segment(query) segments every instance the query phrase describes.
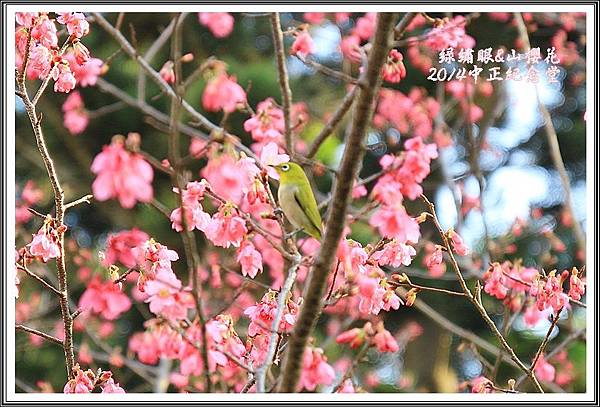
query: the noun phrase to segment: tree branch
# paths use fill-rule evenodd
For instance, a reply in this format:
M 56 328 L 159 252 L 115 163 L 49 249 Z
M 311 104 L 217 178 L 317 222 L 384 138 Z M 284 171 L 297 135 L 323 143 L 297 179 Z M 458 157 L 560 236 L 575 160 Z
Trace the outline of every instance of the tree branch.
M 323 307 L 323 297 L 337 247 L 342 235 L 353 182 L 357 175 L 364 153 L 363 142 L 367 127 L 371 120 L 373 112 L 373 103 L 381 84 L 380 72 L 391 44 L 391 32 L 396 13 L 379 13 L 377 19 L 377 25 L 372 47 L 366 67 L 359 81 L 364 84 L 359 91 L 354 112 L 354 118 L 346 144 L 332 199 L 332 206 L 327 220 L 321 248 L 311 271 L 310 280 L 306 286 L 304 300 L 299 316 L 289 342 L 287 353 L 283 367 L 283 377 L 276 391 L 283 392 L 294 392 L 298 382 L 304 349 L 318 317 Z
M 272 33 L 278 71 L 279 82 L 282 98 L 282 104 L 284 116 L 285 130 L 285 138 L 286 148 L 291 157 L 294 158 L 294 143 L 292 131 L 291 116 L 292 95 L 289 83 L 289 78 L 286 65 L 286 58 L 283 40 L 283 34 L 281 28 L 279 13 L 273 12 L 270 17 Z
M 17 324 L 16 326 L 15 324 L 15 329 L 39 336 L 40 337 L 48 341 L 56 344 L 62 347 L 63 347 L 63 341 L 53 336 L 40 331 L 23 325 Z

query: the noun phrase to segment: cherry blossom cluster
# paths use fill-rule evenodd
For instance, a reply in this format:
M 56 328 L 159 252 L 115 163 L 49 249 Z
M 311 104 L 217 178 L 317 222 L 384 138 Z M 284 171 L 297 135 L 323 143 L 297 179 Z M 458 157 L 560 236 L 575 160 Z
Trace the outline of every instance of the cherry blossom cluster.
M 96 58 L 92 58 L 89 51 L 80 40 L 89 33 L 89 25 L 83 13 L 63 12 L 55 13 L 56 17 L 52 18 L 49 13 L 36 13 L 16 13 L 16 68 L 21 71 L 24 60 L 28 61 L 26 74 L 29 79 L 46 79 L 49 75 L 54 81 L 54 91 L 68 93 L 78 85 L 82 87 L 94 85 L 103 68 L 103 62 Z M 65 26 L 69 36 L 63 48 L 59 47 L 57 23 Z
M 550 313 L 558 313 L 564 308 L 568 308 L 570 300 L 579 301 L 585 292 L 585 278 L 581 278 L 581 272 L 574 267 L 570 272 L 566 270 L 559 274 L 554 270 L 546 275 L 541 273 L 535 268 L 525 267 L 518 262 L 514 264 L 507 261 L 501 264 L 493 263 L 484 275 L 484 291 L 489 294 L 505 302 L 513 311 L 517 312 L 524 308 L 523 315 L 525 323 L 530 326 L 534 326 L 543 318 L 548 317 Z M 566 293 L 563 287 L 568 279 L 570 287 Z

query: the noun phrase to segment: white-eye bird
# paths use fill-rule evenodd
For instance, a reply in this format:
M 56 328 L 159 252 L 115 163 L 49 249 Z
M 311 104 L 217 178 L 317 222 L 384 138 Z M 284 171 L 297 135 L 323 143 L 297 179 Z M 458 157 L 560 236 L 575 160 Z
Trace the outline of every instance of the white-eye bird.
M 309 235 L 320 240 L 322 235 L 322 221 L 314 195 L 311 186 L 307 177 L 300 165 L 292 162 L 285 162 L 274 167 L 280 177 L 280 184 L 278 192 L 278 199 L 280 207 L 287 218 L 294 227 L 302 230 Z

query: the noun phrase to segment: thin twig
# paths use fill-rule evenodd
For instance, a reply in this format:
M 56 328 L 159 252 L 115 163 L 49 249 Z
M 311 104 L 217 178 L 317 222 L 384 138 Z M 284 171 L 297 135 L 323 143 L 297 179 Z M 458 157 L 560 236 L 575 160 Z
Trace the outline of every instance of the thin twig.
M 16 324 L 18 325 L 15 325 L 15 329 L 39 336 L 40 337 L 48 341 L 56 344 L 62 347 L 63 347 L 63 341 L 53 336 L 32 328 L 20 324 Z
M 292 95 L 289 83 L 289 78 L 286 65 L 286 59 L 280 20 L 279 13 L 273 11 L 270 18 L 278 72 L 279 83 L 282 97 L 282 104 L 284 116 L 285 132 L 284 134 L 285 138 L 286 148 L 291 157 L 294 157 L 294 145 L 291 118 L 291 113 Z
M 69 203 L 65 204 L 64 209 L 65 211 L 80 204 L 84 203 L 91 204 L 91 199 L 93 199 L 93 195 L 89 194 Z
M 277 347 L 277 343 L 280 337 L 279 330 L 279 326 L 284 313 L 287 308 L 288 296 L 292 288 L 296 278 L 297 271 L 301 261 L 301 256 L 297 254 L 288 272 L 288 275 L 278 295 L 278 299 L 277 310 L 271 326 L 271 333 L 268 350 L 265 360 L 261 366 L 256 369 L 256 373 L 257 393 L 264 393 L 266 386 L 266 376 L 273 362 Z
M 355 99 L 358 90 L 358 86 L 353 86 L 351 90 L 344 96 L 342 102 L 323 128 L 321 130 L 310 146 L 306 155 L 307 158 L 313 158 L 318 151 L 321 145 L 333 132 L 349 110 Z
M 61 292 L 41 277 L 27 268 L 25 265 L 17 263 L 16 265 L 18 269 L 22 270 L 23 271 L 31 277 L 35 279 L 37 281 L 43 286 L 59 297 L 62 295 Z

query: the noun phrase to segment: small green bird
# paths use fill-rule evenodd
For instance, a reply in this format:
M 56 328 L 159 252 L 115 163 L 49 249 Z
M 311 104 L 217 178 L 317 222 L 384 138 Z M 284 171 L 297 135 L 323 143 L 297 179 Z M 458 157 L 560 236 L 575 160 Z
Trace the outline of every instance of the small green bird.
M 304 171 L 298 164 L 291 162 L 285 162 L 274 167 L 280 177 L 280 184 L 278 192 L 279 205 L 290 222 L 295 227 L 302 230 L 309 235 L 319 240 L 321 239 L 322 222 L 315 198 L 308 179 Z

